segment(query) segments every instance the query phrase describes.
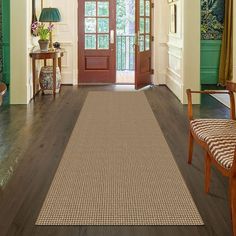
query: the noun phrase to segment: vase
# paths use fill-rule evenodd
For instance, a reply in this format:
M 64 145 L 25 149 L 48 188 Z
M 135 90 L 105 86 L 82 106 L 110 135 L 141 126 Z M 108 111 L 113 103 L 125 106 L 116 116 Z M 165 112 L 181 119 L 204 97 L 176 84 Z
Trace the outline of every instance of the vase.
M 43 66 L 41 69 L 39 79 L 41 89 L 44 95 L 45 94 L 53 94 L 53 66 Z M 57 67 L 56 70 L 56 93 L 59 93 L 61 84 L 61 75 L 59 67 Z
M 40 48 L 40 50 L 43 52 L 47 52 L 48 50 L 49 44 L 49 40 L 40 40 L 38 41 Z

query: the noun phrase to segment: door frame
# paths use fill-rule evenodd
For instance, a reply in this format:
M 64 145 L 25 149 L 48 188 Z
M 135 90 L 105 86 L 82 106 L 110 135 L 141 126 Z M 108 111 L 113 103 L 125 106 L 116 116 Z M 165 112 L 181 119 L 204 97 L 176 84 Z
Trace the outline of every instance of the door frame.
M 159 21 L 159 20 L 157 12 L 155 13 L 155 8 L 157 7 L 157 3 L 156 0 L 151 0 L 152 4 L 154 4 L 154 7 L 151 8 L 151 16 L 152 14 L 151 21 L 151 26 L 152 36 L 154 37 L 154 41 L 151 42 L 152 51 L 152 55 L 151 59 L 152 63 L 152 67 L 154 71 L 154 72 L 152 75 L 152 80 L 153 84 L 158 85 L 161 83 L 157 77 L 158 65 L 155 60 L 155 56 L 157 55 L 158 43 L 157 39 L 158 37 L 158 28 L 156 27 L 157 23 L 156 24 L 154 23 Z M 77 77 L 75 86 L 76 85 L 87 85 L 87 84 L 80 83 L 79 72 L 79 27 L 79 23 L 78 25 L 79 19 L 79 0 L 75 0 L 77 4 L 76 15 L 75 13 L 77 25 L 76 29 L 77 41 L 77 51 L 76 55 L 77 59 L 76 73 Z M 89 85 L 100 85 L 102 84 L 96 83 L 90 83 Z M 117 84 L 116 82 L 113 84 Z M 133 0 L 135 1 L 137 0 Z
M 97 38 L 96 45 L 96 49 L 85 49 L 85 38 L 86 32 L 84 32 L 84 27 L 83 23 L 87 16 L 85 16 L 84 10 L 82 7 L 78 8 L 78 16 L 77 20 L 78 24 L 78 77 L 80 73 L 79 69 L 82 68 L 81 74 L 83 75 L 83 80 L 81 83 L 78 79 L 78 84 L 82 85 L 105 84 L 114 84 L 116 80 L 116 36 L 111 43 L 111 34 L 113 30 L 113 35 L 116 35 L 116 1 L 109 1 L 109 16 L 91 16 L 92 18 L 96 18 L 98 23 L 98 18 L 99 19 L 104 18 L 109 19 L 109 32 L 104 32 L 98 33 L 98 26 L 96 22 L 96 32 L 92 33 Z M 109 48 L 105 49 L 98 49 L 98 38 L 99 34 L 109 35 Z M 105 67 L 98 69 L 97 65 L 96 60 L 100 61 L 100 64 Z M 84 6 L 86 0 L 78 0 L 78 4 L 80 3 Z M 80 60 L 85 60 L 82 62 L 83 66 L 79 63 Z M 86 82 L 84 78 L 89 79 Z M 79 49 L 83 47 L 82 51 Z M 81 41 L 79 39 L 82 38 Z
M 142 17 L 140 14 L 140 2 L 135 1 L 135 6 L 137 10 L 135 12 L 135 38 L 136 36 L 135 43 L 135 89 L 138 90 L 142 88 L 147 86 L 152 85 L 153 79 L 152 80 L 153 62 L 152 64 L 153 56 L 152 50 L 153 46 L 153 31 L 152 24 L 153 8 L 153 4 L 151 0 L 149 1 L 150 5 L 150 15 L 146 17 L 146 1 L 144 1 L 144 14 Z M 140 52 L 140 44 L 139 39 L 141 34 L 140 31 L 140 21 L 141 17 L 144 21 L 144 30 L 142 36 L 143 34 L 144 46 L 143 44 L 144 50 Z M 148 59 L 146 58 L 150 59 L 149 62 L 149 72 L 142 72 L 139 67 L 141 65 L 145 65 L 143 59 Z M 146 19 L 148 18 L 150 19 L 149 26 L 149 33 L 147 33 L 146 30 L 146 26 L 145 19 Z M 146 50 L 146 39 L 145 37 L 149 34 L 149 50 Z M 142 80 L 140 84 L 140 79 Z

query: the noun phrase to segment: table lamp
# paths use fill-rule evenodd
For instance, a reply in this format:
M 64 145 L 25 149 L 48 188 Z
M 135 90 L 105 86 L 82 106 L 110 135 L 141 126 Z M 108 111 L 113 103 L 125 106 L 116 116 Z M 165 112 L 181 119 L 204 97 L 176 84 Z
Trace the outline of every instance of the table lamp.
M 49 22 L 49 23 L 51 27 L 52 22 L 60 22 L 61 20 L 61 15 L 58 9 L 56 8 L 43 8 L 41 13 L 40 16 L 39 21 L 42 22 Z M 52 32 L 50 32 L 50 42 L 49 47 L 52 51 L 53 48 L 52 37 Z

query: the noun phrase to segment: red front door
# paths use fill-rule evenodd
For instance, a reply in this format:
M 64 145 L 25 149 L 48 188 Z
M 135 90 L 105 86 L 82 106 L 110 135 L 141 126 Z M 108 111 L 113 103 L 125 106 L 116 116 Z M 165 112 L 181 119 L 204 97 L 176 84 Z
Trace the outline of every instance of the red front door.
M 79 23 L 78 21 L 79 29 L 79 83 L 90 84 L 94 83 L 98 84 L 101 83 L 116 83 L 116 14 L 116 1 L 110 0 L 79 0 Z
M 135 53 L 135 85 L 136 89 L 139 89 L 152 83 L 151 78 L 152 71 L 151 66 L 151 10 L 151 0 L 137 0 L 136 3 L 136 7 L 135 22 L 136 20 L 135 29 L 136 36 Z

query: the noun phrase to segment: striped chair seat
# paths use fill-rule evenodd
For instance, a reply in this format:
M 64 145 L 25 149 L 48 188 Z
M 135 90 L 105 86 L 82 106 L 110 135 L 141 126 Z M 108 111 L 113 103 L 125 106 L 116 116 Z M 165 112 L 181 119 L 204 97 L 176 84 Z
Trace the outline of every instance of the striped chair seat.
M 190 122 L 191 128 L 196 135 L 199 139 L 207 144 L 210 152 L 213 157 L 220 165 L 226 169 L 231 169 L 233 162 L 236 143 L 236 121 L 232 120 L 220 119 L 196 119 Z

